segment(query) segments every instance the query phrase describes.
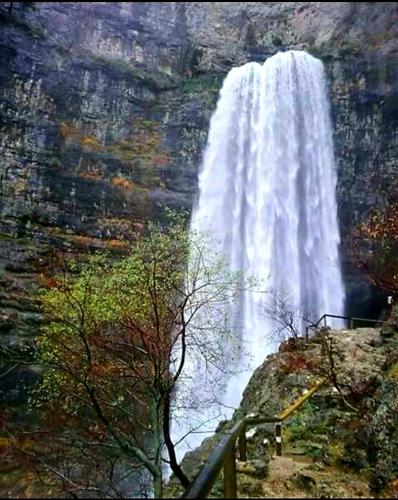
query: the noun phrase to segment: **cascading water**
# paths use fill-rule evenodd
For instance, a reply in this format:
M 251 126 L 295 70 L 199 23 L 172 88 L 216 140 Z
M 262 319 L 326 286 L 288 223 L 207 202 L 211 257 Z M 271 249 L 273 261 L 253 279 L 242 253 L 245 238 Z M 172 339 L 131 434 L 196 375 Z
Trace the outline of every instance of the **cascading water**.
M 211 120 L 207 146 L 199 179 L 199 198 L 192 217 L 192 230 L 210 231 L 216 235 L 231 270 L 242 269 L 246 275 L 256 276 L 262 282 L 262 289 L 286 295 L 292 307 L 304 311 L 311 311 L 316 318 L 325 313 L 342 315 L 344 307 L 344 291 L 338 255 L 339 235 L 336 199 L 336 171 L 333 152 L 332 132 L 323 65 L 321 61 L 304 52 L 291 50 L 271 57 L 262 65 L 253 62 L 231 70 L 224 82 L 216 110 Z M 252 370 L 243 372 L 227 381 L 222 403 L 236 408 L 253 369 L 261 363 L 275 346 L 266 343 L 266 336 L 274 326 L 263 310 L 273 294 L 245 292 L 235 314 L 241 321 L 240 341 L 246 353 L 238 363 L 243 367 L 249 362 Z M 188 438 L 188 443 L 180 448 L 179 454 L 200 443 L 204 436 Z M 200 418 L 204 421 L 211 417 L 202 408 Z M 199 368 L 191 363 L 186 369 L 193 371 Z M 233 410 L 227 410 L 224 417 L 230 417 Z M 187 429 L 180 429 L 177 435 L 182 435 Z M 202 386 L 203 394 L 209 389 Z

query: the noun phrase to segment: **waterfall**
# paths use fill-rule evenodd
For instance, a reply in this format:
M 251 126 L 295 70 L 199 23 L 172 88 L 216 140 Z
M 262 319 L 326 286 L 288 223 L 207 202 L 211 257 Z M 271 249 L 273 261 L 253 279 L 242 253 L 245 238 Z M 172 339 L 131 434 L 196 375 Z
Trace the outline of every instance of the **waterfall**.
M 246 275 L 256 276 L 260 280 L 263 290 L 270 290 L 288 297 L 293 308 L 309 312 L 317 319 L 324 313 L 340 315 L 344 312 L 344 291 L 338 254 L 339 238 L 336 198 L 336 169 L 333 151 L 332 130 L 323 63 L 319 60 L 300 50 L 275 54 L 263 64 L 249 63 L 231 70 L 225 79 L 215 112 L 212 117 L 203 163 L 199 177 L 199 197 L 192 216 L 192 230 L 212 232 L 220 242 L 221 249 L 231 270 L 242 269 Z M 245 387 L 253 371 L 276 346 L 266 340 L 266 335 L 275 326 L 263 311 L 272 294 L 245 292 L 235 312 L 240 321 L 239 341 L 244 348 L 242 358 L 234 361 L 243 368 L 249 363 L 250 368 L 224 382 L 222 402 L 229 407 L 237 407 Z M 206 436 L 200 435 L 188 440 L 188 444 L 180 449 L 180 455 L 189 448 L 198 444 Z M 203 421 L 209 416 L 202 408 L 200 417 Z M 191 372 L 199 369 L 191 360 Z M 225 417 L 229 418 L 233 410 L 226 410 Z M 180 436 L 187 429 L 180 429 Z

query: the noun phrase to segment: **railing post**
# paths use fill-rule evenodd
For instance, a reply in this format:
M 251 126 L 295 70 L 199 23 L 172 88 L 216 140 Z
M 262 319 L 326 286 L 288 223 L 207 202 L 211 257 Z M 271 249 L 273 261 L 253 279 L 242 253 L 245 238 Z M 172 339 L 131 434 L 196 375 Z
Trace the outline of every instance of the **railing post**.
M 354 321 L 351 317 L 350 322 L 350 329 L 354 329 Z
M 281 424 L 282 423 L 278 422 L 275 427 L 275 431 L 276 451 L 276 455 L 278 456 L 282 456 L 282 441 Z
M 247 459 L 247 451 L 246 434 L 246 430 L 244 425 L 239 435 L 239 441 L 238 439 L 239 449 L 239 460 L 242 461 L 246 461 Z
M 267 438 L 266 437 L 263 441 L 264 449 L 265 456 L 267 456 L 269 451 L 269 442 Z
M 324 327 L 328 326 L 327 325 L 326 316 L 326 314 L 323 319 L 324 319 Z
M 227 454 L 224 461 L 223 480 L 223 490 L 224 498 L 237 498 L 237 489 L 236 466 L 236 453 L 235 442 L 231 449 Z

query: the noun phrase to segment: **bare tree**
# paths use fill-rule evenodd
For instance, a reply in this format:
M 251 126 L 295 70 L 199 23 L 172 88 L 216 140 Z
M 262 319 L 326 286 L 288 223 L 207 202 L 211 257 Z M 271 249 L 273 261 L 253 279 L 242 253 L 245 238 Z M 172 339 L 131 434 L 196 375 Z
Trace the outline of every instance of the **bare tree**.
M 338 366 L 341 356 L 341 354 L 336 347 L 336 341 L 330 334 L 330 327 L 322 327 L 313 329 L 313 336 L 320 338 L 321 350 L 321 356 L 319 360 L 312 359 L 300 354 L 296 356 L 294 352 L 290 353 L 292 357 L 289 361 L 289 365 L 293 366 L 299 366 L 306 369 L 310 372 L 328 380 L 330 384 L 334 387 L 341 397 L 344 404 L 352 411 L 357 412 L 356 408 L 348 402 L 345 393 L 352 395 L 354 391 L 353 384 L 342 381 L 341 372 Z M 270 340 L 282 342 L 289 338 L 293 339 L 294 343 L 301 337 L 306 326 L 314 327 L 315 313 L 303 312 L 298 308 L 294 308 L 289 297 L 278 292 L 274 292 L 269 303 L 264 308 L 264 315 L 274 323 L 274 328 L 269 335 Z
M 276 290 L 269 290 L 269 299 L 263 307 L 262 312 L 264 316 L 271 321 L 272 328 L 267 335 L 269 340 L 276 342 L 281 342 L 286 340 L 290 337 L 296 340 L 303 335 L 306 326 L 311 326 L 316 318 L 314 312 L 309 311 L 305 311 L 294 305 L 292 300 L 287 293 L 283 293 Z

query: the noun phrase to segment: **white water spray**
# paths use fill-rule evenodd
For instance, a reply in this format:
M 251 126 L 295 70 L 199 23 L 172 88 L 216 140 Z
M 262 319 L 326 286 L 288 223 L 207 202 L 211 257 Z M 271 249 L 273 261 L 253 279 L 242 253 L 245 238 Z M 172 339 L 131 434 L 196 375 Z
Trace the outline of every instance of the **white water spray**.
M 207 145 L 199 178 L 199 198 L 192 217 L 192 229 L 196 231 L 212 231 L 221 242 L 221 247 L 231 270 L 243 269 L 246 275 L 254 275 L 262 281 L 263 289 L 272 290 L 287 295 L 292 306 L 303 311 L 311 311 L 316 318 L 326 313 L 341 315 L 344 311 L 344 291 L 338 254 L 339 238 L 336 198 L 336 170 L 333 152 L 332 132 L 323 65 L 321 61 L 304 52 L 290 51 L 270 57 L 263 65 L 252 63 L 231 70 L 224 82 L 216 109 L 211 121 Z M 226 390 L 222 400 L 225 405 L 237 407 L 243 391 L 254 368 L 261 364 L 275 346 L 266 343 L 266 335 L 273 326 L 263 311 L 269 294 L 246 293 L 239 304 L 237 314 L 241 321 L 240 341 L 245 348 L 246 354 L 238 363 L 243 367 L 249 362 L 251 370 L 245 371 L 226 382 Z M 205 435 L 194 435 L 179 450 L 180 459 L 186 450 L 199 444 Z M 201 410 L 200 419 L 205 420 L 212 416 Z M 180 429 L 176 434 L 181 436 L 187 429 Z M 233 412 L 229 410 L 224 413 L 228 419 Z M 203 394 L 209 389 L 202 386 Z M 196 368 L 187 366 L 188 371 Z

